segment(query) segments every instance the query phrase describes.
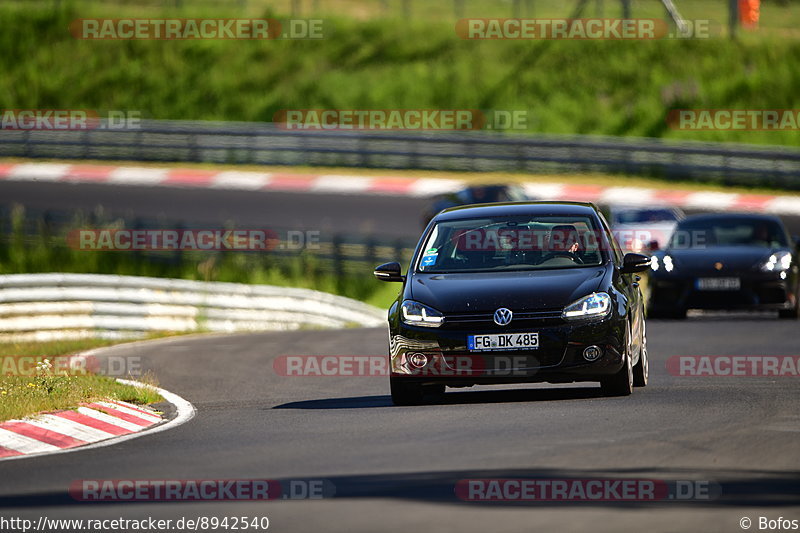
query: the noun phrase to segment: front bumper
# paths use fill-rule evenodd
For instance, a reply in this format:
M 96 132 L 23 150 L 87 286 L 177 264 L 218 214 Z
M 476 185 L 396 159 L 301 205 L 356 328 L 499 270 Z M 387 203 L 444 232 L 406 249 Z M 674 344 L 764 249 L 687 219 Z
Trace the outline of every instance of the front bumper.
M 391 377 L 405 379 L 424 384 L 444 384 L 454 387 L 482 384 L 526 383 L 537 382 L 564 383 L 582 381 L 596 381 L 620 371 L 624 362 L 625 319 L 613 315 L 598 321 L 567 322 L 561 319 L 538 324 L 534 321 L 505 328 L 489 324 L 475 324 L 468 327 L 450 327 L 446 324 L 439 328 L 425 328 L 401 324 L 390 332 Z M 512 334 L 539 333 L 539 347 L 535 349 L 484 351 L 470 351 L 467 347 L 468 335 L 497 333 Z M 595 361 L 587 361 L 583 355 L 584 349 L 593 345 L 601 348 L 601 354 Z M 421 367 L 412 364 L 413 354 L 423 354 L 428 361 Z
M 748 273 L 727 273 L 723 275 L 717 273 L 716 277 L 740 278 L 741 287 L 737 290 L 702 290 L 698 288 L 698 278 L 715 278 L 713 274 L 693 276 L 669 275 L 661 275 L 651 276 L 650 289 L 650 309 L 657 311 L 681 310 L 690 309 L 727 310 L 749 309 L 754 310 L 779 310 L 792 309 L 796 304 L 796 296 L 792 288 L 791 279 L 781 279 L 775 274 Z

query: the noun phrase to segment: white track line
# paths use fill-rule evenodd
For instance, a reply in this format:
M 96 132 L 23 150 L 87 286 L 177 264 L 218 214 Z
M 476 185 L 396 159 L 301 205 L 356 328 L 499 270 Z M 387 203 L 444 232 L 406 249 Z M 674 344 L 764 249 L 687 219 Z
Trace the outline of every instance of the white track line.
M 128 408 L 126 406 L 104 401 L 98 401 L 97 404 L 103 406 L 110 408 L 137 418 L 143 421 L 151 424 L 157 422 L 161 419 L 157 414 L 146 414 L 140 411 Z
M 240 171 L 225 171 L 217 173 L 213 178 L 208 188 L 227 189 L 256 190 L 264 188 L 269 182 L 271 174 L 267 173 Z
M 118 167 L 109 174 L 108 182 L 113 184 L 130 185 L 156 185 L 161 183 L 167 179 L 170 169 L 163 168 Z
M 412 196 L 426 196 L 457 191 L 465 186 L 463 182 L 453 179 L 429 178 L 421 178 L 414 181 L 408 190 L 408 194 Z
M 131 431 L 138 431 L 144 428 L 141 425 L 135 424 L 113 416 L 92 408 L 82 406 L 77 408 L 78 413 L 115 426 Z
M 38 454 L 44 452 L 60 451 L 62 448 L 4 429 L 0 428 L 0 441 L 3 447 L 25 454 Z
M 47 451 L 33 455 L 26 455 L 14 456 L 0 459 L 0 461 L 19 460 L 38 457 L 60 453 L 71 453 L 114 445 L 125 441 L 175 428 L 191 420 L 195 416 L 196 411 L 193 405 L 179 396 L 166 390 L 134 381 L 116 379 L 119 383 L 146 388 L 150 388 L 156 391 L 168 402 L 175 406 L 177 413 L 173 419 L 165 423 L 144 430 L 83 446 L 65 449 L 58 449 Z M 93 353 L 100 350 L 96 348 Z
M 114 437 L 114 435 L 98 429 L 61 418 L 50 414 L 41 415 L 34 419 L 26 419 L 24 422 L 43 429 L 52 431 L 86 442 L 93 442 Z
M 369 189 L 373 182 L 373 178 L 369 177 L 334 175 L 321 175 L 314 180 L 310 191 L 317 192 L 346 193 L 363 193 Z
M 12 180 L 37 181 L 57 181 L 65 177 L 68 173 L 71 165 L 65 164 L 35 163 L 25 163 L 16 165 L 9 173 L 7 179 Z

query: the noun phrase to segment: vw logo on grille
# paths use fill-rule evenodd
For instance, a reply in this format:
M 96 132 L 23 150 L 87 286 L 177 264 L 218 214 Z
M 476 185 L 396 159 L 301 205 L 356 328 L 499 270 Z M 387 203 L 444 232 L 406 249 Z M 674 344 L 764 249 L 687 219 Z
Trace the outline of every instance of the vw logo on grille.
M 500 308 L 495 311 L 493 318 L 494 322 L 498 325 L 503 326 L 507 325 L 511 322 L 513 315 L 512 311 L 506 308 Z

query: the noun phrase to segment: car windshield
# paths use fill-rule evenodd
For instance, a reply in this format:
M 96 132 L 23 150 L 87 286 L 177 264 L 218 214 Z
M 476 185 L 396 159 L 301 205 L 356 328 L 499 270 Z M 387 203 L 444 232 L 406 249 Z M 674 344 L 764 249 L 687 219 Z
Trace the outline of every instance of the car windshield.
M 441 222 L 436 225 L 427 239 L 417 264 L 417 272 L 438 273 L 500 271 L 570 268 L 600 265 L 603 261 L 600 233 L 592 218 L 584 216 L 565 216 L 507 217 L 481 218 Z
M 617 212 L 614 217 L 616 224 L 629 224 L 653 222 L 678 221 L 678 218 L 676 213 L 669 209 L 630 209 Z
M 699 248 L 723 246 L 755 246 L 767 248 L 782 248 L 788 246 L 785 233 L 779 223 L 770 219 L 740 218 L 716 218 L 703 220 L 688 220 L 679 224 L 672 236 L 670 242 L 670 248 Z

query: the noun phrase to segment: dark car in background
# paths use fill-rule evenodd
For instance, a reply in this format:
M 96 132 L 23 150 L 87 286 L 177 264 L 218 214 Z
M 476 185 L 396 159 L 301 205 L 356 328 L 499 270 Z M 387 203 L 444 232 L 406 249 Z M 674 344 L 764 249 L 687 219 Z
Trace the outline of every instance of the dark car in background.
M 691 216 L 678 223 L 666 249 L 654 253 L 651 267 L 650 292 L 648 317 L 684 318 L 688 309 L 720 309 L 725 310 L 748 309 L 777 310 L 781 318 L 798 318 L 798 238 L 791 238 L 781 220 L 775 216 L 751 214 L 707 214 Z
M 451 208 L 437 215 L 426 229 L 416 249 L 407 276 L 402 275 L 399 263 L 387 263 L 376 268 L 375 275 L 379 280 L 403 282 L 403 289 L 389 310 L 390 380 L 392 401 L 399 405 L 422 403 L 425 393 L 443 393 L 446 387 L 466 387 L 474 385 L 540 382 L 561 383 L 599 381 L 606 395 L 629 395 L 634 385 L 646 386 L 648 375 L 644 306 L 636 273 L 649 269 L 650 257 L 637 254 L 623 255 L 601 214 L 591 203 L 525 202 Z
M 479 185 L 467 187 L 458 191 L 439 195 L 432 198 L 422 215 L 422 226 L 426 227 L 432 218 L 441 211 L 448 208 L 466 205 L 505 202 L 514 202 L 531 200 L 522 186 L 510 184 L 492 184 L 488 185 Z

